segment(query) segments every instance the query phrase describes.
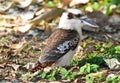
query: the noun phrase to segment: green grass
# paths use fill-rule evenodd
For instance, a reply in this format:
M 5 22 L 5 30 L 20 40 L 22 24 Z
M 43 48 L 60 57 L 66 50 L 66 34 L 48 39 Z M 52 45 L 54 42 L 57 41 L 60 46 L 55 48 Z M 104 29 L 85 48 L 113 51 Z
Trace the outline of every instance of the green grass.
M 49 71 L 45 72 L 47 71 L 41 70 L 40 73 L 36 76 L 38 76 L 42 79 L 45 79 L 49 81 L 60 80 L 67 80 L 69 79 L 71 81 L 75 80 L 76 78 L 80 78 L 80 80 L 83 76 L 84 78 L 82 79 L 86 81 L 86 83 L 103 82 L 107 82 L 116 83 L 120 80 L 120 76 L 116 76 L 111 78 L 103 78 L 101 74 L 99 76 L 98 74 L 98 79 L 97 79 L 93 76 L 88 75 L 88 74 L 100 72 L 101 70 L 101 65 L 106 62 L 104 62 L 104 58 L 116 58 L 120 59 L 120 55 L 119 57 L 120 51 L 120 45 L 109 44 L 111 43 L 111 41 L 102 43 L 98 42 L 99 43 L 94 43 L 93 46 L 95 49 L 94 51 L 86 53 L 85 55 L 84 53 L 84 59 L 80 57 L 83 56 L 79 54 L 81 53 L 77 53 L 76 57 L 71 62 L 71 66 L 67 68 L 65 67 L 61 67 L 53 68 Z M 37 75 L 32 75 L 31 78 L 33 78 Z M 87 46 L 83 46 L 85 47 Z M 83 48 L 85 49 L 87 48 Z M 24 78 L 26 78 L 25 76 Z M 76 58 L 77 57 L 79 58 Z

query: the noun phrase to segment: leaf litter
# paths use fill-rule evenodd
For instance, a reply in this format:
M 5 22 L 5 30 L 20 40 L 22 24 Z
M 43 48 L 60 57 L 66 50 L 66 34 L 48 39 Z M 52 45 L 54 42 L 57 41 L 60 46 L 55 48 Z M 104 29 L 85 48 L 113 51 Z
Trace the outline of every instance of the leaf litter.
M 51 29 L 51 27 L 55 27 L 58 22 L 59 18 L 58 18 L 56 18 L 60 16 L 63 11 L 62 7 L 69 3 L 70 7 L 80 3 L 82 2 L 73 2 L 77 0 L 69 0 L 66 2 L 63 1 L 61 5 L 58 6 L 61 8 L 50 8 L 40 6 L 45 2 L 42 0 L 29 0 L 27 3 L 27 0 L 23 0 L 22 2 L 18 0 L 5 0 L 7 1 L 2 0 L 3 4 L 1 5 L 0 3 L 0 81 L 3 82 L 16 82 L 14 83 L 23 82 L 31 82 L 32 79 L 27 81 L 21 78 L 24 74 L 28 72 L 28 68 L 29 70 L 33 65 L 33 64 L 38 58 L 41 52 L 45 45 L 45 39 L 51 34 L 54 29 L 54 28 Z M 101 27 L 96 30 L 97 29 L 92 29 L 88 27 L 83 28 L 83 35 L 87 35 L 84 40 L 80 43 L 83 47 L 82 50 L 78 50 L 77 54 L 75 55 L 74 59 L 80 59 L 81 62 L 77 61 L 76 68 L 72 67 L 67 70 L 69 70 L 73 71 L 78 69 L 80 64 L 82 63 L 82 58 L 84 62 L 85 55 L 84 57 L 84 53 L 85 54 L 93 52 L 99 52 L 101 51 L 97 49 L 93 46 L 97 43 L 104 44 L 108 39 L 107 43 L 108 42 L 111 42 L 109 46 L 115 45 L 119 45 L 120 43 L 120 30 L 120 26 L 119 24 L 120 22 L 118 18 L 120 17 L 119 15 L 114 15 L 109 17 L 104 14 L 100 12 L 96 11 L 97 12 L 88 13 L 88 16 L 96 20 L 96 21 L 100 26 Z M 88 74 L 88 76 L 92 75 L 96 77 L 100 74 L 104 76 L 104 77 L 108 76 L 112 74 L 117 75 L 119 75 L 120 73 L 119 71 L 111 71 L 110 69 L 106 68 L 105 63 L 102 63 L 103 67 L 101 72 L 96 72 Z M 79 83 L 80 81 L 85 82 L 85 76 L 83 75 L 78 75 L 78 78 L 75 78 L 75 80 L 72 80 L 76 83 Z M 38 75 L 33 75 L 36 79 L 37 77 L 39 78 L 34 80 L 34 81 L 38 80 L 38 83 L 41 82 L 48 81 L 45 79 L 42 81 Z M 66 80 L 61 80 L 64 82 L 68 82 L 72 81 L 68 79 Z M 81 55 L 78 51 L 82 51 Z M 44 31 L 43 27 L 44 25 L 45 29 Z M 104 48 L 102 49 L 103 51 L 102 52 L 104 52 Z M 107 61 L 108 66 L 110 65 Z M 60 83 L 61 79 L 58 80 Z M 72 76 L 72 73 L 69 74 Z M 101 19 L 98 18 L 101 17 Z M 82 56 L 77 56 L 80 55 Z M 111 60 L 113 59 L 108 59 Z

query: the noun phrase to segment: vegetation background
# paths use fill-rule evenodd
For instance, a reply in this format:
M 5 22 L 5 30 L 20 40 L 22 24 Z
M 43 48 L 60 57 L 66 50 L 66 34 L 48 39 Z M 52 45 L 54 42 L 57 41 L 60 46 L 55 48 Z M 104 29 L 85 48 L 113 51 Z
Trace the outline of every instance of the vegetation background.
M 22 83 L 45 83 L 49 82 L 64 83 L 72 83 L 70 82 L 79 83 L 120 83 L 120 0 L 0 0 L 0 83 L 9 83 L 7 82 L 17 83 L 21 82 Z M 94 28 L 94 29 L 87 26 L 83 26 L 83 35 L 84 39 L 81 41 L 80 45 L 81 45 L 83 49 L 82 50 L 78 48 L 77 52 L 71 62 L 71 63 L 70 67 L 60 67 L 56 68 L 44 69 L 39 72 L 31 74 L 27 71 L 32 67 L 32 65 L 37 59 L 40 56 L 41 52 L 45 45 L 45 39 L 49 37 L 49 36 L 52 32 L 57 27 L 59 20 L 64 8 L 68 9 L 69 8 L 75 8 L 84 10 L 88 16 L 89 17 L 95 21 L 99 26 L 99 28 Z

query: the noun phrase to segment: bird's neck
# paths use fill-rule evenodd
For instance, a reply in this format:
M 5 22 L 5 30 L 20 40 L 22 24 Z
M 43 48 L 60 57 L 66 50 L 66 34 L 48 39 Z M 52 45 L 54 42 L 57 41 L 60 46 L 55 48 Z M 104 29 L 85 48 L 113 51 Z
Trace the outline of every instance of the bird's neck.
M 74 19 L 72 19 L 70 20 L 63 16 L 60 18 L 60 21 L 58 27 L 59 28 L 61 28 L 67 30 L 75 30 L 79 33 L 80 37 L 82 36 L 82 32 L 81 28 L 83 27 L 83 24 L 80 23 L 79 18 L 78 20 Z
M 82 35 L 82 30 L 80 26 L 74 27 L 75 26 L 72 27 L 71 23 L 67 23 L 65 24 L 59 24 L 58 28 L 66 30 L 73 30 L 77 31 L 81 39 Z

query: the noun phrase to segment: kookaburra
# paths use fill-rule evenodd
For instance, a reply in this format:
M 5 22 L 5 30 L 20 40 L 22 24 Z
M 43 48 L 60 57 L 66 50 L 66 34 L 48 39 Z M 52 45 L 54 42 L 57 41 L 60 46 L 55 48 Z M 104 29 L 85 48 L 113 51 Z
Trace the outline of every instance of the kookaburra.
M 80 41 L 82 38 L 82 33 L 81 29 L 84 25 L 88 25 L 94 27 L 98 27 L 95 22 L 88 18 L 87 17 L 83 11 L 76 9 L 67 9 L 62 15 L 60 19 L 60 21 L 58 27 L 50 36 L 47 40 L 46 46 L 45 47 L 41 55 L 38 60 L 35 64 L 33 70 L 32 68 L 31 72 L 36 72 L 36 71 L 41 69 L 42 68 L 53 66 L 68 66 L 70 65 L 70 61 L 75 53 L 75 51 L 77 47 L 78 46 Z

